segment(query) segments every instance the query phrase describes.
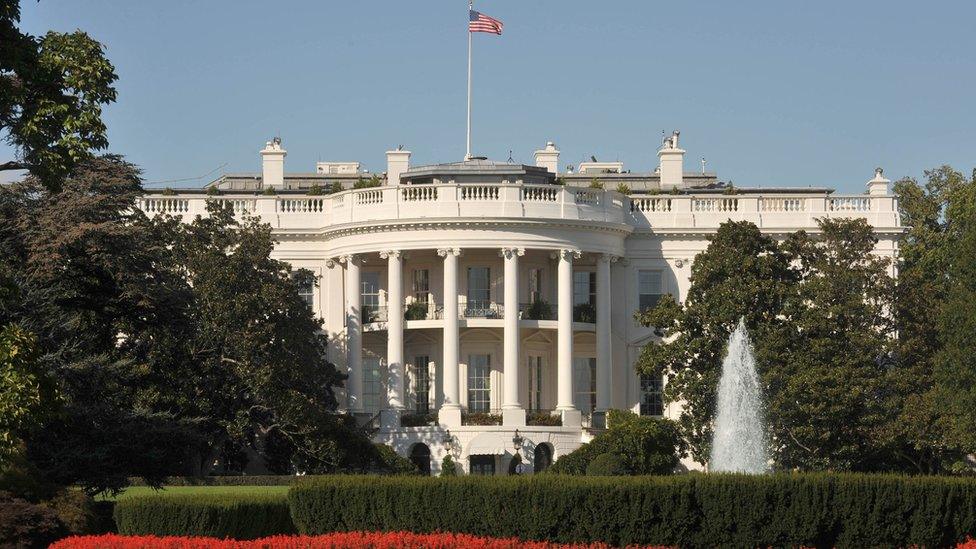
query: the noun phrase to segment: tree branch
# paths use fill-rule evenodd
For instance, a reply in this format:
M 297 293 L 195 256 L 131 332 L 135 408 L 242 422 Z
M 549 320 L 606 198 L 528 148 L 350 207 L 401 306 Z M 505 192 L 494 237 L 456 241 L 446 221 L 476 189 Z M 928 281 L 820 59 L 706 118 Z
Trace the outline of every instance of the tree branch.
M 29 168 L 27 164 L 17 161 L 10 161 L 0 164 L 0 171 L 13 170 L 25 170 Z

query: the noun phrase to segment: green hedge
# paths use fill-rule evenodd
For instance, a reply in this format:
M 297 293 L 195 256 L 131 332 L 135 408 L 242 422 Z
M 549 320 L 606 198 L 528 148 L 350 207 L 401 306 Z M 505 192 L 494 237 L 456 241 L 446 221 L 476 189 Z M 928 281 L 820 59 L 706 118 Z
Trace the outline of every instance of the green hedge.
M 204 488 L 165 491 L 121 497 L 116 503 L 114 516 L 120 535 L 151 535 L 204 536 L 220 538 L 251 539 L 273 535 L 296 533 L 291 520 L 286 489 L 282 487 L 238 488 L 202 487 Z
M 180 477 L 168 477 L 162 485 L 166 486 L 287 486 L 302 477 L 294 475 L 228 475 L 222 476 Z M 144 480 L 139 477 L 129 477 L 129 486 L 147 486 Z
M 433 532 L 442 531 L 563 542 L 604 542 L 615 545 L 638 544 L 674 545 L 683 547 L 734 546 L 899 547 L 915 545 L 930 547 L 947 546 L 976 532 L 976 482 L 970 479 L 873 475 L 783 474 L 760 476 L 691 474 L 671 477 L 573 477 L 558 475 L 495 478 L 331 477 L 303 480 L 293 485 L 288 496 L 295 524 L 301 533 L 314 534 L 348 530 Z

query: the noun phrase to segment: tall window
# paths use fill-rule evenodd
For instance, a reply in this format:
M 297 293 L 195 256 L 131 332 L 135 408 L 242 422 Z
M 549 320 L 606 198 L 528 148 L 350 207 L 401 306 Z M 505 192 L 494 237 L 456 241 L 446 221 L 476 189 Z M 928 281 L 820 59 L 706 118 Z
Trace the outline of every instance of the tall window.
M 574 398 L 576 407 L 584 413 L 590 413 L 596 408 L 596 358 L 579 357 L 573 359 L 573 373 L 574 389 L 575 393 Z
M 381 376 L 380 359 L 376 357 L 364 357 L 363 362 L 363 401 L 364 409 L 368 411 L 374 412 L 380 409 L 382 405 L 383 386 Z
M 429 282 L 429 270 L 425 269 L 415 269 L 413 272 L 413 290 L 415 302 L 423 303 L 428 303 L 430 287 Z
M 531 304 L 541 300 L 543 295 L 542 280 L 542 268 L 533 268 L 528 271 L 529 301 Z
M 484 310 L 490 308 L 490 269 L 487 267 L 469 267 L 467 273 L 467 309 Z
M 542 388 L 543 360 L 541 356 L 528 356 L 529 383 L 529 393 L 528 406 L 529 410 L 537 411 L 542 410 L 541 402 Z
M 662 276 L 662 272 L 658 270 L 639 270 L 638 275 L 639 308 L 642 310 L 650 309 L 656 306 L 661 297 L 663 283 Z
M 414 358 L 413 375 L 413 381 L 414 385 L 413 392 L 415 396 L 415 412 L 421 414 L 425 414 L 429 412 L 429 390 L 430 386 L 429 363 L 429 356 L 418 356 Z
M 662 416 L 664 412 L 663 393 L 663 376 L 659 375 L 640 375 L 640 415 L 649 416 Z
M 473 354 L 468 356 L 468 410 L 472 412 L 490 412 L 490 355 L 484 354 Z
M 297 286 L 299 295 L 310 309 L 314 309 L 315 276 L 307 271 L 301 270 L 292 274 L 292 276 Z
M 380 304 L 379 295 L 379 273 L 374 271 L 369 272 L 363 272 L 361 275 L 361 294 L 362 322 L 374 322 Z
M 573 304 L 576 305 L 586 304 L 595 305 L 596 301 L 596 281 L 595 272 L 587 271 L 578 271 L 573 273 Z

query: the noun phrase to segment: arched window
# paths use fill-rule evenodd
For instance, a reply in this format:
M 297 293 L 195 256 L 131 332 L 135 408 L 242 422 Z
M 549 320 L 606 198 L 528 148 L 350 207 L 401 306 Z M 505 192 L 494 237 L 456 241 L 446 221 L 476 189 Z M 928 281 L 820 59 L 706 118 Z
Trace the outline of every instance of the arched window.
M 522 459 L 520 454 L 516 453 L 509 462 L 508 475 L 516 475 L 521 474 L 520 467 L 522 463 Z
M 430 476 L 431 472 L 431 452 L 428 446 L 422 443 L 417 443 L 411 448 L 410 457 L 409 456 L 410 461 L 414 463 L 420 473 L 426 476 Z
M 534 460 L 533 465 L 534 473 L 540 473 L 546 470 L 552 463 L 552 447 L 546 443 L 540 443 L 535 447 L 534 454 Z

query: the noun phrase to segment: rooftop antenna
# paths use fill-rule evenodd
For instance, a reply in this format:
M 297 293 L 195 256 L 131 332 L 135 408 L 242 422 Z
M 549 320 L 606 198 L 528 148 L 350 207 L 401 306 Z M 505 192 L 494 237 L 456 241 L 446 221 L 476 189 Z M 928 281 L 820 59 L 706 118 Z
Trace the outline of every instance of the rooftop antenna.
M 513 152 L 510 148 L 508 159 L 507 162 L 511 164 L 514 163 L 513 156 Z
M 594 154 L 590 156 L 592 162 L 597 163 L 598 161 Z
M 703 155 L 700 160 L 701 164 L 701 173 L 704 175 L 706 172 L 706 159 Z

